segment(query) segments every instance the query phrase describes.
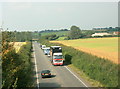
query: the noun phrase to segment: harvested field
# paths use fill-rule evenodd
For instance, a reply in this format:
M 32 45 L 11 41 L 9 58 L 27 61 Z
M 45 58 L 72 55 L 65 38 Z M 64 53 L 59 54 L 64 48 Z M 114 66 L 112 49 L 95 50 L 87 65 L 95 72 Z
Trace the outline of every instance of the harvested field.
M 14 45 L 14 47 L 17 53 L 20 49 L 21 47 L 22 46 L 26 44 L 26 42 L 15 42 Z
M 60 43 L 65 45 L 68 46 L 74 47 L 76 49 L 80 50 L 84 52 L 91 53 L 89 54 L 95 55 L 99 57 L 101 57 L 112 61 L 113 62 L 118 64 L 118 37 L 111 37 L 107 38 L 95 38 L 83 39 L 71 40 L 57 41 L 52 41 L 50 42 L 56 43 Z

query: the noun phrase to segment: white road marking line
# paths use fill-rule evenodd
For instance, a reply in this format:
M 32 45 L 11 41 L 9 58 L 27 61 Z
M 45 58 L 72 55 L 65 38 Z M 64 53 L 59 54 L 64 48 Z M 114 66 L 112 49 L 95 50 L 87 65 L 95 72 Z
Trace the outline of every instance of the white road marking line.
M 36 74 L 37 80 L 37 85 L 38 89 L 39 89 L 40 86 L 39 86 L 38 73 L 37 67 L 36 60 L 35 52 L 32 53 L 34 53 L 35 65 Z M 34 44 L 33 46 L 34 51 L 35 49 Z
M 75 77 L 81 82 L 89 89 L 87 85 L 83 82 L 82 81 L 82 80 L 77 77 L 67 66 L 64 66 L 70 73 L 74 75 L 74 77 Z

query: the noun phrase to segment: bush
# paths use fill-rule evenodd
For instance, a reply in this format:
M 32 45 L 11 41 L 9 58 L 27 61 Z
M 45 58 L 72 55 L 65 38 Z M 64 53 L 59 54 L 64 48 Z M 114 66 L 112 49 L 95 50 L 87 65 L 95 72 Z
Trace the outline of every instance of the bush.
M 31 67 L 32 69 L 31 65 L 32 67 L 31 60 L 31 43 L 27 43 L 26 45 L 23 45 L 18 53 L 16 53 L 14 49 L 10 50 L 8 53 L 3 56 L 2 55 L 2 60 L 4 60 L 2 64 L 3 66 L 2 65 L 3 70 L 2 75 L 3 78 L 2 83 L 3 83 L 2 88 L 8 89 L 12 88 L 11 89 L 15 88 L 13 89 L 19 88 L 17 89 L 22 88 L 30 86 L 29 87 L 32 85 L 33 81 L 31 81 L 32 72 Z
M 21 70 L 18 71 L 17 75 L 18 77 L 17 88 L 28 87 L 32 86 L 32 84 L 30 84 L 34 82 L 32 82 L 31 83 L 32 76 L 32 67 L 31 56 L 32 46 L 30 42 L 28 43 L 27 44 L 22 46 L 18 54 L 19 54 L 19 60 L 20 58 L 22 62 L 23 62 L 21 66 Z

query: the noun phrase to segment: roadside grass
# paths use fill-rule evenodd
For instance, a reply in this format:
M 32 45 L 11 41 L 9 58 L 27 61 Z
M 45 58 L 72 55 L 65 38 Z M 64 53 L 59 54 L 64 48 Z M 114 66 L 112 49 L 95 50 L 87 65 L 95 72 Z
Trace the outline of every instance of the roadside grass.
M 81 77 L 87 81 L 89 81 L 89 82 L 92 86 L 93 87 L 103 87 L 103 85 L 99 82 L 95 80 L 92 79 L 88 76 L 81 70 L 76 67 L 72 64 L 68 65 L 68 67 L 69 67 L 73 70 L 79 75 L 81 76 L 79 77 Z
M 76 49 L 92 54 L 97 56 L 100 57 L 113 61 L 113 62 L 118 64 L 118 37 L 111 37 L 107 38 L 91 38 L 83 39 L 71 40 L 57 41 L 49 41 L 53 43 L 58 43 L 63 44 L 67 46 L 70 46 Z

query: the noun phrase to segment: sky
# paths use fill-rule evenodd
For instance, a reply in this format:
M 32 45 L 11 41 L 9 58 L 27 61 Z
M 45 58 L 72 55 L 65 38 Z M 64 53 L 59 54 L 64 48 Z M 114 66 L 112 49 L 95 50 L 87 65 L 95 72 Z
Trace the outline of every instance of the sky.
M 7 28 L 12 31 L 16 30 L 19 31 L 34 31 L 49 30 L 53 29 L 57 30 L 62 29 L 70 29 L 71 26 L 74 25 L 78 26 L 80 29 L 85 30 L 90 30 L 95 27 L 117 27 L 118 25 L 118 2 L 16 2 L 12 1 L 14 2 L 0 2 L 0 27 L 2 23 L 3 25 L 1 26 L 5 29 Z

